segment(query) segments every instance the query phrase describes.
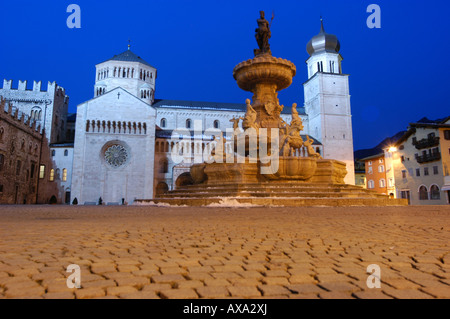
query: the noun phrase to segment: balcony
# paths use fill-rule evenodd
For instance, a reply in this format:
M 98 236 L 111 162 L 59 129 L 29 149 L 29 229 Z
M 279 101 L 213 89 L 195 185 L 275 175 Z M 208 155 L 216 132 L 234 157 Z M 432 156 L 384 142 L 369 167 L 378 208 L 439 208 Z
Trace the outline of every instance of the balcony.
M 413 141 L 413 145 L 419 150 L 427 148 L 434 147 L 439 145 L 440 138 L 438 137 L 434 137 L 434 136 L 432 137 L 424 138 L 424 139 L 417 141 Z
M 441 160 L 441 153 L 439 152 L 434 152 L 430 154 L 420 155 L 422 156 L 416 156 L 416 159 L 419 164 L 427 163 L 430 162 L 437 161 Z

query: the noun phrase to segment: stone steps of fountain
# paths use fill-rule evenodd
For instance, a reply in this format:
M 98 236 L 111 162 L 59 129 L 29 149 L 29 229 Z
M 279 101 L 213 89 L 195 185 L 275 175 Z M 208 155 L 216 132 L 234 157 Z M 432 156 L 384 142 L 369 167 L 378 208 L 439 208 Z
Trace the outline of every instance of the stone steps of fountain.
M 266 196 L 278 196 L 294 197 L 298 196 L 309 197 L 314 197 L 322 195 L 327 197 L 334 196 L 344 197 L 347 196 L 356 197 L 354 196 L 377 197 L 383 196 L 373 191 L 354 186 L 349 188 L 348 185 L 327 185 L 303 186 L 299 185 L 281 186 L 266 185 L 266 186 L 257 185 L 251 186 L 253 185 L 226 185 L 222 186 L 205 186 L 203 187 L 189 186 L 172 191 L 161 196 L 165 198 L 186 196 L 191 197 L 203 194 L 214 196 L 232 195 L 253 196 L 259 197 Z
M 407 205 L 407 201 L 399 199 L 389 199 L 386 195 L 382 198 L 297 198 L 265 197 L 261 198 L 249 197 L 230 197 L 224 196 L 214 198 L 210 197 L 204 198 L 170 198 L 147 200 L 136 200 L 135 204 L 166 204 L 176 206 L 205 206 L 219 204 L 225 207 L 230 206 L 247 205 L 262 206 L 307 207 L 327 206 L 336 207 L 363 206 L 402 206 Z M 221 201 L 226 200 L 224 205 Z
M 230 201 L 236 204 L 248 204 L 262 206 L 284 206 L 288 207 L 301 206 L 392 206 L 407 205 L 407 201 L 399 199 L 390 199 L 385 195 L 379 194 L 372 190 L 368 190 L 358 186 L 350 185 L 337 185 L 314 183 L 288 183 L 290 182 L 278 183 L 249 184 L 239 184 L 207 185 L 203 184 L 186 186 L 170 192 L 152 200 L 138 200 L 135 202 L 140 204 L 151 203 L 160 204 L 196 206 L 205 206 L 213 204 L 219 204 L 225 198 L 229 204 Z
M 382 198 L 384 195 L 376 194 L 354 193 L 349 192 L 343 193 L 323 192 L 319 193 L 303 192 L 305 193 L 289 192 L 254 192 L 212 193 L 208 193 L 175 193 L 167 194 L 160 196 L 161 199 L 180 198 L 198 198 L 229 197 L 233 196 L 244 197 L 255 197 L 259 198 L 266 197 L 275 197 L 298 198 L 362 198 L 360 197 L 369 198 Z

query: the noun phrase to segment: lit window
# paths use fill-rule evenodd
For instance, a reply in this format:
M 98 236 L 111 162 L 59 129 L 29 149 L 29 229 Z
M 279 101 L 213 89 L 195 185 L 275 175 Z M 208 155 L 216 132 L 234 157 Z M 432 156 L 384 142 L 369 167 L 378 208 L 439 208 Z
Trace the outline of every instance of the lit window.
M 56 170 L 52 169 L 50 171 L 49 181 L 52 181 L 50 182 L 54 181 L 55 175 L 55 171 Z
M 45 165 L 40 165 L 39 172 L 39 179 L 44 179 L 45 175 Z
M 67 169 L 63 169 L 63 172 L 62 181 L 65 182 L 67 181 Z

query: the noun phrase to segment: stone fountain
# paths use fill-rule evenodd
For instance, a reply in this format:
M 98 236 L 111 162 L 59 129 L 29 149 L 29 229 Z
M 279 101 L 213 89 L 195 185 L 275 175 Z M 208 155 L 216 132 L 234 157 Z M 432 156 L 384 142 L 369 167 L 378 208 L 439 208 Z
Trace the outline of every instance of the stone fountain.
M 232 154 L 223 152 L 226 139 L 222 137 L 218 140 L 222 147 L 217 147 L 213 156 L 215 161 L 207 163 L 195 164 L 191 167 L 190 173 L 195 184 L 172 191 L 153 201 L 179 205 L 206 205 L 219 202 L 224 197 L 230 198 L 238 202 L 263 205 L 304 206 L 324 205 L 335 206 L 358 205 L 374 205 L 378 206 L 407 204 L 402 200 L 390 200 L 387 196 L 344 183 L 347 172 L 345 163 L 330 159 L 323 159 L 312 147 L 313 140 L 307 135 L 305 141 L 300 134 L 304 126 L 294 103 L 291 108 L 292 119 L 288 124 L 279 116 L 285 107 L 279 103 L 278 93 L 292 84 L 292 80 L 296 73 L 296 66 L 288 60 L 272 56 L 269 43 L 271 35 L 269 23 L 261 12 L 261 17 L 257 21 L 256 38 L 259 48 L 254 51 L 254 58 L 240 63 L 234 68 L 233 75 L 240 89 L 253 93 L 252 100 L 246 99 L 246 113 L 244 118 L 233 118 L 233 134 L 228 138 L 234 145 Z

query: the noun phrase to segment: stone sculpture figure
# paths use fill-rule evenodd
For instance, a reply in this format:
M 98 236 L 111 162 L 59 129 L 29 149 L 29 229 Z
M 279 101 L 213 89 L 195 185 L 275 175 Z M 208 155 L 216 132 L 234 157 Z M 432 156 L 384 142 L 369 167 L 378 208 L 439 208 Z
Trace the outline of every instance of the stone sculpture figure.
M 313 145 L 312 147 L 313 141 L 310 137 L 311 136 L 307 136 L 307 140 L 302 144 L 307 148 L 308 156 L 310 157 L 314 157 L 318 159 L 322 159 L 322 157 L 315 151 Z
M 254 50 L 255 56 L 262 54 L 267 53 L 271 54 L 269 42 L 270 37 L 271 39 L 271 34 L 269 22 L 265 19 L 265 15 L 264 11 L 260 11 L 260 19 L 257 19 L 258 27 L 255 31 L 256 33 L 255 37 L 259 47 L 259 49 Z
M 259 126 L 256 122 L 257 117 L 257 113 L 253 108 L 251 105 L 251 103 L 250 99 L 247 99 L 246 101 L 247 109 L 243 122 L 243 126 L 244 130 L 247 130 L 249 128 L 254 128 L 258 134 L 259 131 Z
M 233 129 L 234 135 L 236 135 L 240 133 L 239 123 L 241 119 L 245 119 L 241 117 L 237 117 L 239 118 L 234 118 L 229 121 L 233 123 Z
M 295 102 L 292 106 L 292 119 L 291 126 L 297 127 L 299 130 L 299 132 L 303 130 L 304 128 L 302 124 L 302 121 L 297 110 L 297 105 Z

